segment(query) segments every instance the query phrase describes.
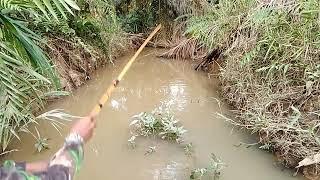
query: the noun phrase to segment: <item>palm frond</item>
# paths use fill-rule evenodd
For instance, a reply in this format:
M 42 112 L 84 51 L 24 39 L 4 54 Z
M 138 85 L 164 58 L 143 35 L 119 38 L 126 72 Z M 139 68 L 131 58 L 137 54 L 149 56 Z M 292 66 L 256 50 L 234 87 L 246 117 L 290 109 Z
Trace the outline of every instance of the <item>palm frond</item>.
M 46 18 L 50 20 L 53 19 L 50 17 L 52 17 L 57 20 L 59 20 L 59 16 L 62 14 L 63 18 L 67 19 L 67 15 L 66 15 L 65 11 L 67 11 L 71 14 L 74 15 L 72 9 L 79 10 L 81 9 L 79 7 L 74 0 L 0 0 L 0 10 L 7 10 L 5 11 L 12 10 L 20 10 L 24 9 L 35 10 L 40 11 Z
M 17 137 L 19 139 L 17 132 L 19 130 L 18 126 L 19 127 L 34 121 L 34 117 L 31 112 L 32 104 L 26 102 L 33 102 L 39 106 L 44 106 L 40 97 L 41 90 L 38 88 L 45 83 L 47 84 L 51 82 L 50 81 L 35 71 L 23 61 L 21 60 L 22 58 L 15 52 L 11 49 L 7 47 L 4 43 L 0 42 L 0 47 L 2 51 L 0 53 L 0 93 L 1 97 L 0 106 L 0 140 L 2 149 L 6 149 L 7 146 L 13 137 Z
M 30 8 L 29 0 L 0 0 L 0 10 L 21 10 L 23 8 Z
M 32 3 L 50 20 L 49 15 L 53 16 L 57 21 L 59 19 L 57 14 L 61 14 L 66 20 L 67 17 L 64 11 L 67 10 L 70 14 L 74 15 L 72 9 L 79 10 L 81 9 L 79 7 L 74 0 L 31 0 L 31 4 Z
M 67 19 L 67 12 L 73 15 L 73 10 L 80 10 L 74 0 L 0 0 L 0 146 L 4 151 L 15 136 L 19 140 L 18 131 L 24 131 L 28 127 L 30 123 L 36 123 L 36 118 L 32 113 L 35 107 L 43 108 L 43 97 L 54 94 L 63 94 L 59 91 L 53 91 L 49 93 L 54 84 L 55 90 L 59 89 L 60 85 L 59 79 L 50 61 L 42 50 L 37 44 L 43 43 L 40 37 L 28 28 L 23 21 L 16 19 L 21 16 L 20 12 L 25 12 L 33 15 L 46 17 L 49 21 L 58 20 L 62 17 Z M 55 127 L 58 121 L 52 121 Z
M 57 88 L 59 87 L 59 80 L 47 57 L 43 52 L 40 47 L 35 44 L 34 40 L 39 40 L 39 37 L 34 33 L 28 29 L 23 26 L 20 22 L 0 13 L 0 20 L 4 28 L 0 29 L 2 31 L 2 35 L 5 43 L 7 43 L 2 46 L 6 46 L 8 51 L 10 47 L 12 52 L 17 52 L 21 58 L 20 60 L 26 63 L 29 63 L 42 74 L 45 75 L 52 80 Z

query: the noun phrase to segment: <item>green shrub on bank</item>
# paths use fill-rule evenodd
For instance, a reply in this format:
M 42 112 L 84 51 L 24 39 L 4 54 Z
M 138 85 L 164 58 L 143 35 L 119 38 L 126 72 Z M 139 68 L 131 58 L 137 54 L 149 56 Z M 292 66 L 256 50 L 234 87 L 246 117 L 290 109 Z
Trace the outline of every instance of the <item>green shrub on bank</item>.
M 64 0 L 54 1 L 48 0 L 32 1 L 16 1 L 0 0 L 0 114 L 0 145 L 2 150 L 5 150 L 10 142 L 15 137 L 19 139 L 19 132 L 23 131 L 31 133 L 28 129 L 29 126 L 36 123 L 35 113 L 44 108 L 45 100 L 49 97 L 62 95 L 67 93 L 56 91 L 61 89 L 61 75 L 62 67 L 57 68 L 52 65 L 57 65 L 62 59 L 71 63 L 72 67 L 86 63 L 90 67 L 95 63 L 97 55 L 96 48 L 105 58 L 100 58 L 103 62 L 112 61 L 113 57 L 119 53 L 119 48 L 125 48 L 126 42 L 126 36 L 123 36 L 120 23 L 116 20 L 113 1 L 109 0 L 83 0 L 77 1 L 78 5 L 72 0 Z M 92 59 L 92 62 L 80 62 L 89 57 Z M 61 58 L 52 60 L 47 57 L 47 53 L 52 57 Z M 69 56 L 76 57 L 77 61 L 70 61 Z M 83 76 L 87 76 L 86 70 L 81 69 Z M 70 72 L 72 76 L 77 76 L 70 67 Z M 59 54 L 61 48 L 64 50 L 64 55 Z M 75 54 L 76 51 L 83 54 Z
M 66 20 L 52 23 L 47 21 L 34 21 L 30 22 L 30 28 L 35 29 L 36 32 L 42 34 L 46 37 L 53 37 L 57 36 L 62 39 L 73 42 L 77 45 L 84 46 L 92 46 L 89 48 L 93 49 L 97 48 L 103 52 L 110 61 L 112 61 L 119 51 L 127 48 L 128 40 L 127 36 L 122 29 L 122 24 L 117 16 L 113 0 L 82 0 L 77 2 L 82 10 L 76 13 L 75 12 L 75 16 L 71 16 Z M 82 45 L 77 41 L 81 39 Z
M 263 145 L 262 148 L 277 152 L 277 156 L 288 166 L 294 167 L 304 158 L 320 152 L 320 145 L 318 129 L 320 122 L 320 79 L 320 62 L 319 57 L 320 33 L 320 2 L 316 0 L 261 1 L 247 0 L 241 0 L 237 1 L 225 0 L 216 5 L 209 7 L 203 15 L 191 17 L 187 22 L 187 34 L 197 39 L 211 49 L 224 49 L 221 59 L 223 65 L 221 70 L 220 77 L 223 86 L 222 91 L 224 96 L 235 109 L 236 114 L 240 121 L 231 121 L 235 124 L 247 128 L 260 135 L 260 141 Z
M 178 16 L 190 13 L 196 11 L 201 7 L 207 4 L 207 1 L 201 0 L 192 0 L 194 1 L 186 0 L 164 0 L 166 1 L 158 0 L 117 0 L 116 7 L 117 16 L 118 15 L 124 30 L 131 33 L 144 33 L 149 31 L 149 29 L 160 23 L 165 26 L 162 28 L 166 28 L 170 31 L 165 33 L 171 33 L 172 23 Z

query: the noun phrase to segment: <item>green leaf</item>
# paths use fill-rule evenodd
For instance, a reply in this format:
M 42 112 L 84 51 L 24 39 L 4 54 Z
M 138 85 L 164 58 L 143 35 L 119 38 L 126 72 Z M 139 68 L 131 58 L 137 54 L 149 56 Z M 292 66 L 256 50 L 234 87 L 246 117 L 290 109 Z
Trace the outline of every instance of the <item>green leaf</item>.
M 53 15 L 56 20 L 59 21 L 59 19 L 51 4 L 51 0 L 43 0 L 44 3 L 47 8 L 51 14 L 52 15 Z
M 58 8 L 59 11 L 65 19 L 67 19 L 67 15 L 65 13 L 63 8 L 62 8 L 60 3 L 56 0 L 52 0 L 57 8 Z
M 75 1 L 71 0 L 64 0 L 68 5 L 77 10 L 80 10 L 80 8 L 76 3 Z
M 73 11 L 72 11 L 66 3 L 65 0 L 59 0 L 60 2 L 63 6 L 70 14 L 74 15 Z
M 46 10 L 41 1 L 37 0 L 33 0 L 33 1 L 36 5 L 46 17 L 48 19 L 50 19 Z

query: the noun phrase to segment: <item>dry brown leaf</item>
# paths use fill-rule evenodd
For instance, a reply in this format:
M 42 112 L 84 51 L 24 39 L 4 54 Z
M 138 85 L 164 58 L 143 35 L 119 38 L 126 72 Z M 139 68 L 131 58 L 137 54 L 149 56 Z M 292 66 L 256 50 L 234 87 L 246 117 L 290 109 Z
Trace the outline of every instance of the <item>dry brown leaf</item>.
M 295 168 L 303 167 L 301 166 L 306 166 L 318 163 L 320 162 L 320 154 L 314 154 L 316 155 L 310 156 L 308 157 L 299 162 L 298 166 Z

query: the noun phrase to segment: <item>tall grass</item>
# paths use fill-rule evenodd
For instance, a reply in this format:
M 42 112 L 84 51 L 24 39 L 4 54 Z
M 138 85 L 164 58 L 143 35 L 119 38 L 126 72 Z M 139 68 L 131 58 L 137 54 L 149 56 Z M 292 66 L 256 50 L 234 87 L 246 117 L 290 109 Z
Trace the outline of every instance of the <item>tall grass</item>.
M 226 0 L 211 6 L 204 14 L 191 17 L 187 22 L 186 34 L 198 40 L 210 49 L 223 49 L 223 64 L 220 75 L 223 96 L 233 106 L 239 121 L 229 120 L 234 124 L 251 130 L 260 135 L 261 148 L 274 151 L 284 164 L 290 167 L 294 167 L 304 158 L 320 152 L 319 130 L 320 120 L 320 93 L 319 89 L 320 81 L 319 70 L 320 16 L 320 2 L 316 0 L 255 1 L 251 0 L 242 0 L 236 1 Z M 312 165 L 307 172 L 317 175 L 319 170 L 316 165 Z

